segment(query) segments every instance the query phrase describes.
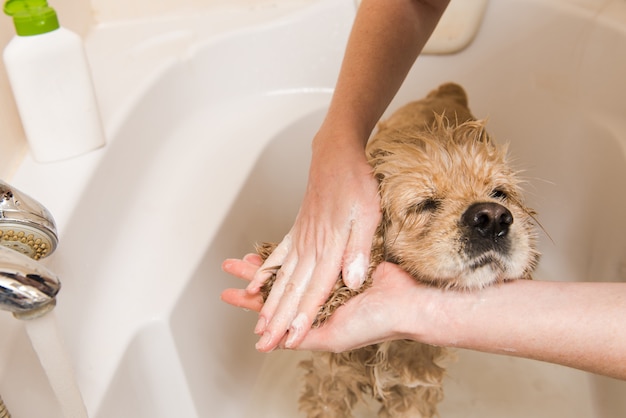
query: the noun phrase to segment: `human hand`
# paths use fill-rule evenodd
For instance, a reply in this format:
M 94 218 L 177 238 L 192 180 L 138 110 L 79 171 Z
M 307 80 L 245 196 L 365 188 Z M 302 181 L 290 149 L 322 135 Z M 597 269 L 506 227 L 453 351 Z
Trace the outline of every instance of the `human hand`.
M 264 262 L 258 254 L 247 254 L 241 260 L 237 259 L 227 259 L 222 264 L 222 270 L 232 275 L 248 281 L 251 281 L 257 271 Z M 263 306 L 262 296 L 259 294 L 252 295 L 244 289 L 232 288 L 228 288 L 222 292 L 221 297 L 222 300 L 234 306 L 259 312 Z
M 296 349 L 301 350 L 343 352 L 386 341 L 404 338 L 414 338 L 421 321 L 409 320 L 414 313 L 418 316 L 422 309 L 413 309 L 418 304 L 428 305 L 427 301 L 433 289 L 419 283 L 411 276 L 395 264 L 384 262 L 373 272 L 373 286 L 348 301 L 334 313 L 321 327 L 312 329 Z
M 381 217 L 377 182 L 373 177 L 361 141 L 344 141 L 325 146 L 319 145 L 328 139 L 320 139 L 321 133 L 316 137 L 307 188 L 303 202 L 293 227 L 255 275 L 247 288 L 248 293 L 253 296 L 258 294 L 262 285 L 272 274 L 264 267 L 281 266 L 271 292 L 260 312 L 255 332 L 262 336 L 256 346 L 259 351 L 272 351 L 288 332 L 287 347 L 297 346 L 311 326 L 320 307 L 327 299 L 341 271 L 347 286 L 354 288 L 360 287 L 367 273 L 373 236 Z
M 392 339 L 414 337 L 419 333 L 420 321 L 425 329 L 430 321 L 426 318 L 430 309 L 431 303 L 442 291 L 419 283 L 407 273 L 394 264 L 384 262 L 374 271 L 373 285 L 362 293 L 354 297 L 336 311 L 321 327 L 310 330 L 299 345 L 288 348 L 317 351 L 342 352 Z M 223 264 L 223 269 L 228 273 L 250 281 L 262 263 L 259 255 L 249 254 L 242 260 L 228 259 Z M 222 299 L 232 305 L 257 311 L 262 307 L 261 296 L 252 296 L 243 289 L 226 289 L 222 294 Z M 410 312 L 415 312 L 417 316 L 412 318 Z M 284 339 L 278 344 L 284 346 Z M 413 309 L 418 304 L 421 309 Z

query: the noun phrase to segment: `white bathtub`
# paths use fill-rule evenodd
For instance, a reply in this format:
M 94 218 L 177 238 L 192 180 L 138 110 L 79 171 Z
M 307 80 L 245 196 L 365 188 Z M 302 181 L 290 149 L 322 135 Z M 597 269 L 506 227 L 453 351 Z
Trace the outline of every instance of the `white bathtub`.
M 309 144 L 328 103 L 354 12 L 353 0 L 322 0 L 251 9 L 212 10 L 200 15 L 98 27 L 87 43 L 110 141 L 104 149 L 69 161 L 41 166 L 27 157 L 11 183 L 46 204 L 59 222 L 61 245 L 48 264 L 64 281 L 56 312 L 91 418 L 221 417 L 294 417 L 298 386 L 295 364 L 302 353 L 280 352 L 264 355 L 254 352 L 254 316 L 219 302 L 221 289 L 240 284 L 220 271 L 221 260 L 250 251 L 254 241 L 279 239 L 291 225 L 301 198 L 307 170 Z M 499 141 L 510 142 L 517 166 L 526 170 L 528 197 L 551 239 L 542 233 L 540 245 L 544 255 L 536 279 L 626 281 L 626 82 L 626 3 L 622 0 L 571 3 L 566 1 L 492 0 L 475 41 L 460 54 L 421 57 L 390 109 L 422 95 L 443 81 L 453 80 L 466 86 L 475 115 L 490 118 L 489 128 Z M 626 416 L 626 383 L 535 361 L 461 351 L 458 362 L 450 367 L 441 412 L 444 417 L 528 417 L 609 418 Z M 3 313 L 0 317 L 0 394 L 15 417 L 60 417 L 59 409 L 20 322 Z M 362 411 L 361 417 L 375 416 L 372 411 Z

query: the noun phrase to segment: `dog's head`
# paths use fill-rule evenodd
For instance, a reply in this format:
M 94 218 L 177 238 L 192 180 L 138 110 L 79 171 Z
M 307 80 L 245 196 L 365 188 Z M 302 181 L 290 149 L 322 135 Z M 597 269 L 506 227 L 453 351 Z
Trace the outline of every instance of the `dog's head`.
M 399 265 L 418 279 L 445 287 L 480 288 L 497 281 L 529 277 L 540 256 L 535 248 L 535 236 L 532 210 L 524 206 L 517 173 L 508 165 L 505 147 L 499 147 L 489 138 L 482 121 L 467 121 L 457 126 L 449 123 L 445 117 L 439 116 L 429 129 L 396 131 L 390 130 L 380 133 L 373 148 L 369 150 L 370 161 L 379 180 L 383 218 L 379 233 L 383 240 L 385 258 Z

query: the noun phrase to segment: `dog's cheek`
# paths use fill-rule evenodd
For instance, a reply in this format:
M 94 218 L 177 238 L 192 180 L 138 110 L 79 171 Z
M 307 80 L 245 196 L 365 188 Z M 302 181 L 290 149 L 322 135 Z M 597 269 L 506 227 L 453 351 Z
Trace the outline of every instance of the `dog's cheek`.
M 429 217 L 422 214 L 417 214 L 413 211 L 403 208 L 399 209 L 393 214 L 387 226 L 386 235 L 386 244 L 389 249 L 401 249 L 414 248 L 424 241 L 425 237 L 429 235 L 430 225 Z
M 456 276 L 462 267 L 462 262 L 458 257 L 459 251 L 458 247 L 459 237 L 458 233 L 441 225 L 441 220 L 434 217 L 429 221 L 418 222 L 414 223 L 415 228 L 403 228 L 391 245 L 389 252 L 395 263 L 411 273 L 416 279 L 429 282 L 437 282 Z
M 511 243 L 509 268 L 506 275 L 506 279 L 519 279 L 529 275 L 535 268 L 538 262 L 539 254 L 536 248 L 536 236 L 532 222 L 526 214 L 518 213 L 516 219 L 510 230 L 509 237 Z

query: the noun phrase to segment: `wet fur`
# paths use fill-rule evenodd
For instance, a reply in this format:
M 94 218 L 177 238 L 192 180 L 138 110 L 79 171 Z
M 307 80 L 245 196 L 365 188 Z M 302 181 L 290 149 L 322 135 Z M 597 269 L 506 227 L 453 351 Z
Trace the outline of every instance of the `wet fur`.
M 379 182 L 383 218 L 374 237 L 368 278 L 362 288 L 356 291 L 347 288 L 339 276 L 333 292 L 318 314 L 313 326 L 320 326 L 338 308 L 351 298 L 371 286 L 371 272 L 384 260 L 397 263 L 417 280 L 448 289 L 476 289 L 498 282 L 520 278 L 528 279 L 540 256 L 535 248 L 534 212 L 524 206 L 517 173 L 510 168 L 506 158 L 506 147 L 497 146 L 486 133 L 484 121 L 477 121 L 469 111 L 466 94 L 460 86 L 449 82 L 433 91 L 425 98 L 402 107 L 387 120 L 379 124 L 378 133 L 369 141 L 366 152 Z M 442 363 L 446 356 L 446 349 L 412 341 L 401 340 L 377 344 L 344 353 L 313 353 L 311 360 L 301 363 L 306 372 L 304 391 L 300 398 L 300 408 L 311 418 L 352 416 L 352 408 L 363 395 L 369 395 L 381 403 L 379 417 L 409 418 L 437 416 L 437 404 L 444 398 L 441 383 L 445 373 Z M 514 220 L 502 243 L 476 250 L 465 225 L 459 220 L 473 203 L 502 204 L 511 214 Z M 276 244 L 264 243 L 257 246 L 257 252 L 265 259 L 271 254 Z M 266 298 L 275 279 L 275 273 L 264 285 L 262 292 Z

